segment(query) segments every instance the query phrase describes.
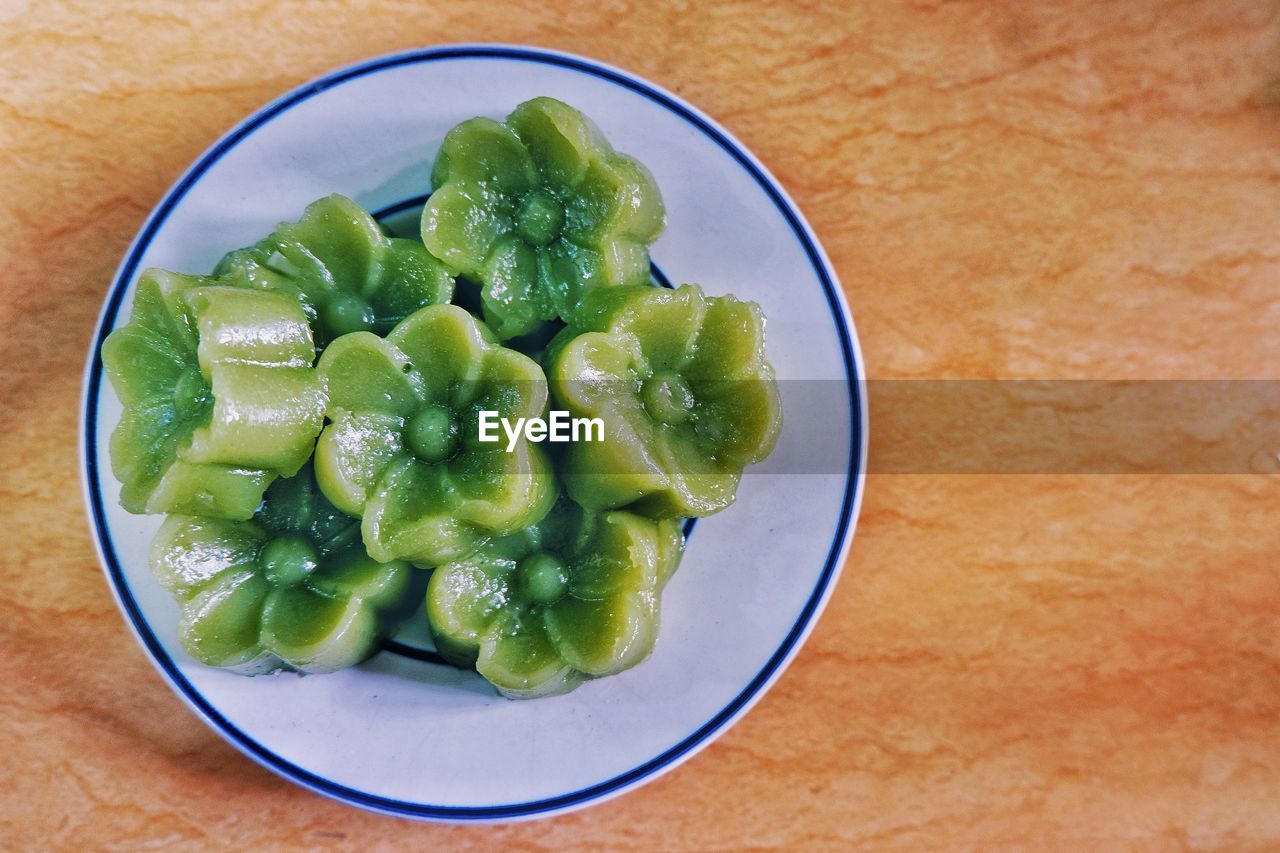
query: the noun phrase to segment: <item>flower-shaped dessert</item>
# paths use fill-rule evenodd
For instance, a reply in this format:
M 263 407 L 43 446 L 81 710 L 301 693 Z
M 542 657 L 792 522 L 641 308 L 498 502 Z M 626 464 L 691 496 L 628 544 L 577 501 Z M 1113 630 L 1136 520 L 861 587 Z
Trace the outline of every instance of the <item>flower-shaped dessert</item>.
M 383 336 L 398 322 L 421 307 L 449 302 L 453 294 L 454 280 L 442 265 L 416 240 L 388 237 L 373 218 L 349 198 L 333 194 L 309 205 L 298 223 L 281 223 L 272 234 L 253 246 L 231 252 L 221 260 L 215 272 L 237 284 L 291 293 L 301 301 L 314 330 L 317 346 L 320 350 L 337 336 L 356 331 L 371 331 Z
M 125 411 L 111 438 L 110 453 L 114 474 L 122 482 L 121 504 L 135 513 L 173 512 L 244 520 L 252 516 L 274 477 L 293 475 L 308 459 L 323 422 L 325 394 L 313 364 L 315 352 L 307 319 L 297 301 L 284 295 L 221 285 L 212 279 L 148 269 L 138 281 L 130 322 L 110 334 L 101 351 L 106 369 Z
M 444 305 L 424 308 L 404 320 L 384 339 L 369 333 L 348 334 L 336 340 L 322 355 L 318 366 L 330 389 L 327 425 L 316 447 L 316 467 L 320 486 L 335 505 L 350 514 L 363 516 L 363 537 L 370 554 L 379 560 L 406 559 L 428 567 L 465 555 L 491 536 L 509 534 L 541 519 L 554 502 L 556 488 L 543 452 L 522 437 L 508 453 L 506 440 L 488 444 L 479 440 L 479 412 L 487 410 L 509 420 L 542 416 L 546 401 L 546 379 L 538 365 L 528 357 L 497 344 L 484 326 L 458 306 Z
M 684 285 L 675 290 L 651 287 L 609 291 L 592 300 L 580 324 L 566 328 L 547 350 L 548 373 L 555 399 L 575 416 L 603 419 L 604 441 L 569 444 L 564 460 L 564 481 L 569 495 L 592 510 L 624 507 L 652 517 L 706 516 L 732 504 L 744 466 L 763 460 L 774 448 L 781 425 L 781 408 L 773 371 L 764 354 L 764 317 L 756 304 L 729 297 L 706 297 L 697 285 Z
M 568 691 L 585 677 L 615 674 L 640 662 L 649 654 L 657 633 L 661 589 L 678 564 L 683 544 L 679 523 L 672 519 L 655 521 L 625 511 L 592 512 L 562 498 L 543 522 L 512 535 L 494 540 L 461 559 L 435 569 L 427 589 L 427 611 L 439 653 L 459 665 L 473 666 L 508 698 L 530 698 Z
M 453 270 L 481 283 L 484 317 L 502 340 L 527 334 L 546 321 L 570 318 L 581 298 L 596 288 L 649 283 L 648 247 L 664 227 L 665 211 L 654 179 L 638 161 L 614 151 L 596 127 L 578 111 L 554 99 L 542 97 L 520 104 L 503 123 L 480 117 L 463 122 L 448 133 L 433 167 L 433 192 L 422 213 L 422 239 L 428 250 Z
M 179 599 L 182 615 L 178 636 L 191 657 L 210 665 L 251 674 L 285 668 L 309 673 L 328 672 L 354 665 L 374 653 L 392 626 L 416 610 L 425 574 L 404 562 L 379 563 L 368 556 L 360 540 L 359 522 L 335 509 L 319 492 L 309 465 L 292 478 L 277 480 L 267 491 L 261 510 L 246 522 L 174 514 L 165 520 L 152 546 L 150 563 L 156 578 Z

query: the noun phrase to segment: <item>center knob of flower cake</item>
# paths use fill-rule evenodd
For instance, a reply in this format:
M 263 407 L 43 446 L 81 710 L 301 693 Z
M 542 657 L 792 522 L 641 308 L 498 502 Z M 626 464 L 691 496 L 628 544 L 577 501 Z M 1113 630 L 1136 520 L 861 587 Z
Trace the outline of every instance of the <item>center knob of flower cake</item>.
M 312 541 L 308 538 L 299 534 L 284 534 L 268 542 L 259 555 L 259 564 L 266 578 L 272 583 L 278 585 L 295 585 L 303 580 L 319 566 L 319 555 Z
M 371 331 L 377 318 L 369 302 L 354 294 L 335 295 L 322 310 L 323 320 L 332 329 L 335 336 L 360 331 Z
M 564 210 L 562 204 L 548 193 L 542 190 L 535 190 L 526 196 L 516 215 L 516 228 L 521 237 L 530 244 L 536 246 L 545 246 L 558 236 L 564 221 Z
M 689 386 L 682 377 L 673 372 L 658 372 L 644 381 L 641 393 L 643 404 L 650 416 L 662 423 L 675 425 L 688 420 L 695 401 Z
M 448 408 L 436 404 L 425 408 L 413 417 L 407 424 L 405 436 L 408 447 L 417 457 L 428 463 L 436 463 L 450 458 L 458 447 L 460 430 L 456 418 Z
M 525 596 L 532 602 L 540 604 L 550 604 L 561 598 L 568 589 L 568 568 L 562 560 L 548 552 L 540 552 L 526 558 L 517 565 L 518 583 Z

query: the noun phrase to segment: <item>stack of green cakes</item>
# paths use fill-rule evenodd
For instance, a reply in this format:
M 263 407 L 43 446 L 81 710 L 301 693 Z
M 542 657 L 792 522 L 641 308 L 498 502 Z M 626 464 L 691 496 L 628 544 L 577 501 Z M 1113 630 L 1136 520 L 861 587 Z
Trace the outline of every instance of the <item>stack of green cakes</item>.
M 686 285 L 671 290 L 651 283 L 649 247 L 665 226 L 665 209 L 653 177 L 639 162 L 614 150 L 588 118 L 561 102 L 542 97 L 519 105 L 504 122 L 474 118 L 449 131 L 435 162 L 419 240 L 391 236 L 365 211 L 342 195 L 325 197 L 254 245 L 229 252 L 209 276 L 147 270 L 137 283 L 131 318 L 105 341 L 102 359 L 124 408 L 109 449 L 125 510 L 168 515 L 151 547 L 151 569 L 181 606 L 180 640 L 191 657 L 249 675 L 279 669 L 328 673 L 364 661 L 405 619 L 426 619 L 442 657 L 477 671 L 508 697 L 533 697 L 570 690 L 585 678 L 615 674 L 645 659 L 656 640 L 661 590 L 681 560 L 681 519 L 716 514 L 733 503 L 744 467 L 769 455 L 781 425 L 779 398 L 764 352 L 764 319 L 757 305 Z M 533 441 L 528 430 L 495 442 L 481 430 L 482 414 L 510 424 L 545 417 L 551 409 L 603 425 L 603 434 L 556 445 Z

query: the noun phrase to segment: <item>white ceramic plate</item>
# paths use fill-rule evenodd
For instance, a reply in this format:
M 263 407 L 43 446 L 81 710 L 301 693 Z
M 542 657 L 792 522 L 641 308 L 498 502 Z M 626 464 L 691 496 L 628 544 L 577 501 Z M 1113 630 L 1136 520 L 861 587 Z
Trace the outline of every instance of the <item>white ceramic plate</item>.
M 756 702 L 796 653 L 832 590 L 849 544 L 860 503 L 867 442 L 862 365 L 851 320 L 830 263 L 792 202 L 756 159 L 715 122 L 670 93 L 623 71 L 575 56 L 521 47 L 473 45 L 419 50 L 383 57 L 330 74 L 291 92 L 249 117 L 199 159 L 156 207 L 129 251 L 108 293 L 86 370 L 82 428 L 83 480 L 89 516 L 108 581 L 140 642 L 177 693 L 219 733 L 257 762 L 308 788 L 364 808 L 412 818 L 462 821 L 518 819 L 566 811 L 609 798 L 658 776 L 708 744 Z M 424 632 L 409 627 L 396 644 L 358 668 L 327 676 L 278 675 L 246 678 L 199 665 L 185 656 L 176 641 L 177 607 L 150 576 L 145 553 L 161 518 L 134 516 L 120 510 L 105 451 L 121 406 L 104 378 L 98 350 L 104 336 L 127 319 L 135 278 L 148 266 L 207 273 L 225 250 L 253 242 L 316 198 L 338 191 L 374 211 L 402 211 L 428 190 L 431 159 L 448 128 L 476 114 L 502 119 L 517 103 L 540 94 L 563 99 L 589 114 L 617 147 L 648 164 L 662 188 L 670 221 L 652 256 L 667 277 L 757 301 L 769 318 L 767 352 L 781 379 L 785 422 L 777 459 L 823 441 L 826 463 L 803 474 L 779 469 L 746 477 L 733 508 L 697 523 L 680 569 L 665 591 L 660 638 L 650 660 L 619 676 L 591 682 L 564 696 L 530 701 L 503 700 L 477 676 L 421 659 Z

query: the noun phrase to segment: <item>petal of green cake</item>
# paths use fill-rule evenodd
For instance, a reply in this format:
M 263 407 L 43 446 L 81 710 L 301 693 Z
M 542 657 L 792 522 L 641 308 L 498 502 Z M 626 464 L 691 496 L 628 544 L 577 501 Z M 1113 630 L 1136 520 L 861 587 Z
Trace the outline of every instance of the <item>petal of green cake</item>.
M 511 600 L 509 581 L 514 561 L 490 557 L 485 554 L 474 554 L 460 561 L 439 568 L 433 573 L 427 589 L 427 614 L 434 634 L 446 638 L 455 644 L 477 650 L 481 640 L 488 632 L 497 614 L 501 613 Z
M 251 572 L 235 572 L 225 576 L 193 596 L 183 607 L 183 617 L 179 627 L 179 637 L 185 650 L 196 660 L 214 666 L 255 672 L 263 666 L 264 651 L 260 643 L 260 625 L 263 602 L 269 589 L 265 581 Z
M 494 347 L 487 352 L 483 362 L 481 380 L 478 384 L 478 396 L 476 400 L 459 400 L 463 404 L 480 404 L 511 420 L 541 416 L 546 408 L 548 396 L 548 384 L 544 373 L 534 360 L 523 354 L 509 349 Z
M 656 564 L 657 590 L 662 589 L 678 567 L 682 556 L 685 543 L 683 528 L 683 519 L 664 519 L 657 522 L 658 534 L 658 559 Z
M 172 395 L 172 390 L 187 371 L 197 366 L 194 350 L 184 350 L 171 339 L 163 337 L 158 333 L 131 323 L 112 332 L 103 344 L 102 355 L 108 377 L 125 407 L 135 405 L 158 394 Z
M 682 371 L 691 358 L 706 312 L 706 301 L 699 287 L 685 286 L 675 290 L 660 288 L 647 288 L 636 292 L 625 308 L 616 312 L 611 319 L 611 331 L 616 334 L 632 335 L 643 355 L 645 364 L 650 371 Z
M 617 183 L 617 210 L 609 225 L 609 233 L 619 239 L 626 239 L 646 245 L 655 241 L 665 228 L 666 211 L 657 183 L 650 171 L 639 161 L 624 154 L 614 154 L 609 159 L 609 165 L 620 178 Z
M 147 301 L 145 306 L 137 306 L 135 310 L 140 310 L 139 320 L 140 324 L 172 340 L 185 351 L 194 351 L 199 343 L 195 319 L 185 299 L 186 293 L 193 288 L 217 283 L 215 279 L 152 268 L 143 272 L 139 280 L 136 293 L 143 293 L 153 286 L 159 297 L 158 301 Z M 130 324 L 135 319 L 131 313 Z
M 276 588 L 268 594 L 261 616 L 263 646 L 292 668 L 309 673 L 329 672 L 348 667 L 360 662 L 376 651 L 379 639 L 378 624 L 372 610 L 355 599 L 322 595 L 303 586 Z
M 468 451 L 486 452 L 497 447 L 506 447 L 509 439 L 500 424 L 503 418 L 513 425 L 519 420 L 543 416 L 547 406 L 548 392 L 546 377 L 536 362 L 519 352 L 495 347 L 486 352 L 478 376 L 472 381 L 457 385 L 451 401 L 457 412 L 462 446 Z M 498 437 L 497 442 L 480 440 L 480 412 L 487 412 L 488 438 Z
M 483 531 L 454 512 L 456 501 L 443 466 L 426 464 L 411 458 L 404 458 L 390 466 L 364 508 L 362 527 L 363 538 L 370 555 L 380 561 L 402 559 L 424 566 L 436 566 L 472 551 L 487 538 Z
M 461 454 L 448 464 L 448 481 L 455 503 L 454 512 L 460 518 L 500 535 L 514 532 L 537 522 L 549 511 L 556 498 L 556 487 L 549 463 L 541 449 L 526 441 L 520 441 L 512 451 L 497 449 Z
M 517 135 L 508 127 L 491 119 L 479 117 L 462 122 L 451 130 L 446 136 L 433 168 L 433 186 L 438 189 L 446 184 L 469 183 L 488 187 L 490 192 L 514 195 L 522 194 L 532 188 L 536 180 L 536 173 L 533 161 Z
M 202 464 L 179 460 L 168 466 L 158 484 L 147 492 L 144 511 L 148 513 L 175 513 L 243 520 L 251 518 L 261 502 L 264 492 L 277 475 L 262 469 L 213 464 Z
M 229 363 L 260 366 L 311 367 L 315 354 L 310 328 L 305 313 L 296 301 L 280 294 L 234 287 L 212 286 L 193 289 L 185 296 L 197 319 L 200 337 L 198 348 L 199 361 L 207 376 L 213 365 Z
M 422 384 L 413 372 L 413 365 L 398 348 L 375 335 L 364 331 L 342 336 L 331 344 L 322 355 L 317 367 L 327 393 L 328 413 L 331 418 L 339 411 L 371 413 L 404 418 L 420 405 L 423 394 Z
M 565 692 L 578 685 L 580 679 L 570 666 L 562 660 L 541 625 L 535 619 L 533 624 L 514 631 L 493 630 L 481 640 L 476 670 L 502 692 L 511 697 L 532 698 Z
M 580 600 L 605 600 L 620 594 L 634 592 L 651 592 L 657 588 L 659 562 L 668 555 L 662 553 L 658 526 L 649 520 L 628 512 L 609 512 L 594 517 L 588 540 L 577 545 L 579 555 L 573 562 L 569 590 L 572 596 Z
M 600 600 L 583 600 L 570 595 L 548 608 L 544 616 L 547 635 L 559 656 L 572 667 L 584 673 L 595 676 L 609 675 L 634 665 L 650 654 L 656 634 L 657 621 L 651 594 L 627 593 Z
M 310 587 L 322 593 L 334 597 L 352 598 L 378 610 L 394 610 L 410 590 L 415 570 L 406 562 L 380 563 L 369 557 L 364 548 L 358 543 L 326 557 L 320 568 L 309 580 Z
M 390 240 L 383 265 L 382 276 L 366 294 L 378 319 L 378 327 L 373 331 L 384 335 L 399 322 L 420 308 L 428 305 L 448 303 L 452 297 L 455 286 L 454 280 L 443 266 L 418 242 L 399 238 Z
M 517 134 L 532 157 L 541 179 L 544 183 L 567 191 L 574 189 L 586 173 L 592 159 L 598 155 L 602 139 L 580 112 L 564 103 L 548 97 L 540 97 L 521 103 L 510 115 L 506 122 Z
M 281 223 L 276 233 L 279 238 L 293 241 L 305 247 L 323 266 L 339 288 L 361 294 L 382 276 L 383 247 L 387 239 L 377 222 L 351 199 L 335 194 L 321 199 L 308 206 L 300 220 L 295 223 Z
M 316 478 L 325 496 L 336 506 L 348 514 L 359 516 L 388 466 L 403 455 L 401 435 L 404 419 L 387 415 L 338 411 L 333 413 L 334 421 L 325 429 L 316 445 L 315 458 Z
M 240 572 L 255 564 L 264 540 L 264 533 L 256 525 L 222 519 L 172 515 L 165 519 L 151 546 L 149 563 L 153 574 L 162 585 L 180 598 L 186 598 L 229 572 Z
M 387 343 L 399 348 L 416 370 L 424 389 L 423 399 L 433 402 L 457 404 L 467 402 L 459 397 L 459 391 L 475 383 L 481 376 L 485 355 L 491 344 L 487 330 L 464 309 L 453 305 L 438 305 L 421 309 L 396 327 L 388 336 Z
M 544 320 L 554 318 L 555 314 L 540 304 L 538 281 L 539 274 L 538 253 L 524 241 L 513 235 L 500 239 L 479 272 L 483 285 L 482 293 L 485 320 L 499 337 L 504 340 L 526 334 L 538 327 Z
M 117 425 L 110 436 L 109 449 L 113 473 L 122 484 L 121 502 L 126 510 L 136 513 L 148 512 L 147 507 L 158 484 L 188 436 L 176 414 L 173 400 L 156 397 L 138 402 L 125 408 Z
M 653 518 L 700 517 L 713 514 L 731 505 L 735 497 L 742 470 L 740 465 L 721 460 L 709 454 L 704 446 L 690 436 L 688 425 L 680 428 L 663 428 L 654 444 L 656 455 L 667 476 L 665 489 L 658 489 L 629 505 L 631 509 Z
M 720 297 L 709 300 L 697 338 L 696 347 L 688 367 L 690 379 L 711 380 L 755 379 L 767 364 L 765 360 L 764 341 L 765 320 L 759 306 L 752 302 L 740 301 L 732 297 Z
M 287 476 L 294 474 L 311 455 L 316 437 L 321 429 L 326 396 L 320 377 L 309 367 L 288 367 L 222 363 L 211 367 L 214 408 L 209 424 L 194 431 L 190 446 L 183 454 L 186 460 L 197 463 L 234 464 L 261 468 Z
M 599 277 L 607 286 L 618 287 L 645 287 L 650 285 L 651 269 L 649 252 L 644 244 L 625 239 L 616 239 L 608 242 L 598 250 L 600 270 Z
M 453 270 L 472 276 L 478 275 L 498 240 L 514 226 L 504 200 L 488 198 L 483 189 L 468 184 L 452 183 L 434 192 L 424 209 L 421 227 L 422 242 L 431 254 Z
M 700 398 L 695 410 L 695 425 L 700 443 L 717 447 L 717 455 L 724 463 L 743 466 L 761 461 L 771 453 L 775 446 L 782 426 L 781 404 L 771 370 L 762 370 L 758 378 L 694 384 Z
M 569 238 L 584 245 L 602 247 L 609 241 L 622 239 L 642 244 L 651 243 L 662 232 L 665 222 L 665 209 L 655 181 L 646 168 L 633 158 L 615 153 L 592 163 L 578 186 L 566 210 L 565 233 Z

